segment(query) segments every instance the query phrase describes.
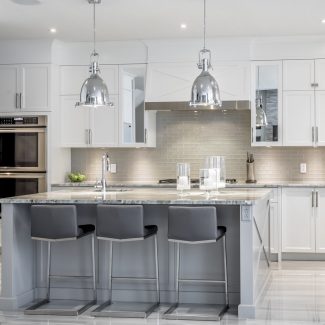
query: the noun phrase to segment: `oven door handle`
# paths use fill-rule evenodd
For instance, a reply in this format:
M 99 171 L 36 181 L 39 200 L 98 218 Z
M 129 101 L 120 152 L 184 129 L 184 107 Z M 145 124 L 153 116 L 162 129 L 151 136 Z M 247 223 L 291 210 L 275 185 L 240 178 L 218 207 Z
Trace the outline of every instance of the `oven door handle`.
M 45 129 L 43 128 L 1 128 L 0 131 L 0 133 L 45 133 Z

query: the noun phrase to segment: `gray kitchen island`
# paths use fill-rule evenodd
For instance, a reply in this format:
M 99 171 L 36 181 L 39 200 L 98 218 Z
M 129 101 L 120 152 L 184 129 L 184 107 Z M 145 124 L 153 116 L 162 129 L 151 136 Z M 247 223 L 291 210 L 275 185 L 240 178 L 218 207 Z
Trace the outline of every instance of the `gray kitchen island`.
M 161 302 L 167 304 L 175 301 L 175 266 L 176 252 L 174 243 L 169 243 L 167 239 L 168 223 L 168 205 L 187 205 L 196 206 L 211 205 L 217 207 L 218 224 L 227 227 L 227 245 L 229 292 L 230 305 L 238 305 L 239 318 L 254 318 L 256 304 L 264 288 L 270 273 L 268 261 L 269 245 L 269 205 L 270 191 L 266 189 L 224 189 L 207 197 L 198 190 L 194 190 L 180 197 L 174 189 L 162 188 L 141 188 L 122 190 L 112 188 L 105 193 L 80 188 L 1 199 L 2 209 L 2 288 L 0 300 L 0 310 L 14 310 L 45 296 L 46 290 L 46 272 L 47 250 L 46 244 L 32 240 L 30 233 L 30 205 L 35 204 L 76 204 L 80 223 L 87 224 L 95 222 L 97 204 L 143 204 L 145 223 L 158 225 L 159 261 Z M 218 254 L 222 254 L 222 248 L 213 243 L 203 245 L 189 245 L 182 247 L 181 273 L 184 278 L 217 279 L 223 277 L 223 267 Z M 142 241 L 137 243 L 114 244 L 114 255 L 116 259 L 113 271 L 123 277 L 132 276 L 151 277 L 154 273 L 153 248 Z M 54 273 L 68 275 L 76 274 L 83 276 L 91 274 L 91 251 L 89 242 L 90 238 L 86 237 L 78 242 L 56 243 L 53 247 L 52 264 Z M 203 284 L 185 284 L 181 286 L 180 297 L 181 301 L 192 303 L 222 303 L 224 298 L 223 286 Z M 53 279 L 51 293 L 55 299 L 75 299 L 86 300 L 92 296 L 92 281 L 59 279 Z M 113 286 L 113 293 L 116 301 L 154 301 L 155 289 L 154 284 L 120 281 Z M 101 241 L 96 243 L 97 287 L 98 300 L 105 300 L 108 296 L 109 243 Z

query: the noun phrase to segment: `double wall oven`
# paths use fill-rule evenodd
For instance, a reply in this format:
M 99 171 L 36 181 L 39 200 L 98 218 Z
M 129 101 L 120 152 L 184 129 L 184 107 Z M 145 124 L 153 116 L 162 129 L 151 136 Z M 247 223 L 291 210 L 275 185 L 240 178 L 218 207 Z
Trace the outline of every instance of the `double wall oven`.
M 16 116 L 12 117 L 8 116 L 0 116 L 0 198 L 20 195 L 31 194 L 46 191 L 46 138 L 47 116 Z

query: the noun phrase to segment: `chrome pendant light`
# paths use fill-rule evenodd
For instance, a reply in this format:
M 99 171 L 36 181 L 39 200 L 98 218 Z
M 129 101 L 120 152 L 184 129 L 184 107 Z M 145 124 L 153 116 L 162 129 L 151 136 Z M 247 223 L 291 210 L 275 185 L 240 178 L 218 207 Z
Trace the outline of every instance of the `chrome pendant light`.
M 263 99 L 261 95 L 260 96 L 259 83 L 259 66 L 257 69 L 257 78 L 258 88 L 256 102 L 256 126 L 258 127 L 267 126 L 268 124 L 267 117 L 264 109 L 263 108 Z
M 101 3 L 101 0 L 88 0 L 89 4 L 93 4 L 93 35 L 94 49 L 91 55 L 91 64 L 89 70 L 91 74 L 89 78 L 85 80 L 81 88 L 80 97 L 80 102 L 76 102 L 76 107 L 89 107 L 93 108 L 98 107 L 110 107 L 114 105 L 109 101 L 109 96 L 108 89 L 104 81 L 100 76 L 100 72 L 99 65 L 98 61 L 99 55 L 96 51 L 96 4 Z
M 218 84 L 214 77 L 209 73 L 209 69 L 212 68 L 211 63 L 211 54 L 210 50 L 206 49 L 206 0 L 204 0 L 204 45 L 203 49 L 199 53 L 199 59 L 198 68 L 202 70 L 200 74 L 195 80 L 192 87 L 190 106 L 196 109 L 200 109 L 200 106 L 207 107 L 207 106 L 212 109 L 215 109 L 222 106 L 222 103 L 220 97 L 220 93 Z

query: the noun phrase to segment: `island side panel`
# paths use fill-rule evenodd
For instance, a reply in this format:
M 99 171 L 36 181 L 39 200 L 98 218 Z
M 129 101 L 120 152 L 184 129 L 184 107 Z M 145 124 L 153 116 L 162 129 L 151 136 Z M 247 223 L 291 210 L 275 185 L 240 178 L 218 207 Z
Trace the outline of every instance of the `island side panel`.
M 30 216 L 29 212 L 30 208 L 30 204 L 2 204 L 2 289 L 0 301 L 0 310 L 15 309 L 31 301 L 34 299 L 34 279 L 34 264 L 35 266 L 34 244 L 30 236 Z
M 241 298 L 240 304 L 238 307 L 238 316 L 241 318 L 255 318 L 256 308 L 256 304 L 265 287 L 270 272 L 264 252 L 263 247 L 267 253 L 269 245 L 269 199 L 265 197 L 265 199 L 258 201 L 253 205 L 241 205 L 240 230 L 241 237 L 240 242 L 240 260 Z

